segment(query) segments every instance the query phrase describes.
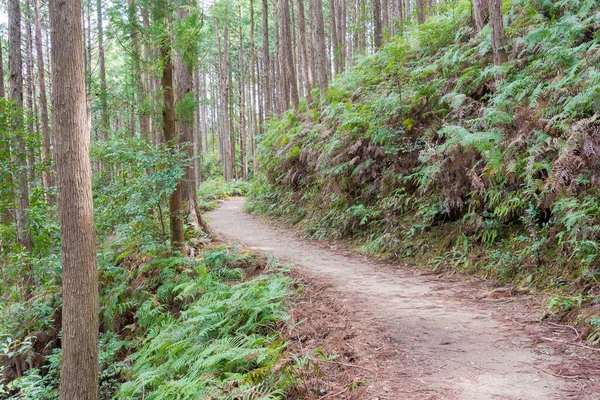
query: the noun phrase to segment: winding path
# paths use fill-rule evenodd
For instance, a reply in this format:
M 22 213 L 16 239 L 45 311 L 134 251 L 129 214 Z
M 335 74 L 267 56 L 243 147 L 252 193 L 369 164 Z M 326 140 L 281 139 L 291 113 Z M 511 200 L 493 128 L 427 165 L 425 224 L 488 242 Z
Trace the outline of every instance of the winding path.
M 251 249 L 265 253 L 294 264 L 310 279 L 326 280 L 341 301 L 355 310 L 351 323 L 381 326 L 380 337 L 371 338 L 371 342 L 386 341 L 393 347 L 390 357 L 378 366 L 377 377 L 372 381 L 368 399 L 471 399 L 475 400 L 496 399 L 532 400 L 539 399 L 600 399 L 598 388 L 600 353 L 578 346 L 573 330 L 538 322 L 539 309 L 531 305 L 532 299 L 523 296 L 495 298 L 498 293 L 479 280 L 427 274 L 417 268 L 382 263 L 324 243 L 305 240 L 284 229 L 275 228 L 243 212 L 244 198 L 230 198 L 207 216 L 211 229 L 226 239 L 239 242 Z

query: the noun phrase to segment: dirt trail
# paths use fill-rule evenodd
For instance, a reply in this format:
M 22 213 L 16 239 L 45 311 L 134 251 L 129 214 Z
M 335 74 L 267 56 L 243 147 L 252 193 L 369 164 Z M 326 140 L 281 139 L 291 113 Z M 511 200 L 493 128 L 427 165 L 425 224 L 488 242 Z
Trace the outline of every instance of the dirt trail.
M 212 231 L 224 237 L 296 265 L 308 279 L 324 282 L 335 292 L 335 299 L 354 312 L 350 322 L 354 331 L 370 335 L 360 340 L 370 344 L 368 357 L 377 370 L 363 399 L 471 399 L 475 400 L 494 399 L 600 399 L 598 388 L 600 353 L 578 346 L 573 329 L 538 322 L 539 310 L 528 305 L 532 300 L 524 296 L 497 298 L 499 294 L 478 280 L 436 276 L 424 273 L 415 268 L 381 263 L 323 243 L 316 243 L 300 238 L 286 230 L 274 228 L 243 212 L 243 198 L 232 198 L 207 215 Z M 386 355 L 378 355 L 378 343 L 387 345 Z M 377 327 L 373 338 L 373 327 Z

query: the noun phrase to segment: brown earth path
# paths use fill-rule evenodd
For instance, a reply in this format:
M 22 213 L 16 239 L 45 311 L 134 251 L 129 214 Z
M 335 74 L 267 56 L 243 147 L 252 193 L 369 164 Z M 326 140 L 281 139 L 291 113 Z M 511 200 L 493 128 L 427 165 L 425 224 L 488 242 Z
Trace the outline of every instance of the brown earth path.
M 279 229 L 243 212 L 244 198 L 231 198 L 206 216 L 210 227 L 218 235 L 297 266 L 309 283 L 313 279 L 334 291 L 334 298 L 351 311 L 350 322 L 353 335 L 366 336 L 357 340 L 367 343 L 367 356 L 362 358 L 368 366 L 370 385 L 360 398 L 384 400 L 411 399 L 512 399 L 516 400 L 555 399 L 600 399 L 600 352 L 582 347 L 576 336 L 576 329 L 538 322 L 542 311 L 532 298 L 523 295 L 502 297 L 486 283 L 472 278 L 433 275 L 416 268 L 379 262 L 325 243 L 306 240 L 285 229 Z M 377 355 L 382 347 L 386 348 L 385 355 Z M 341 395 L 326 397 L 330 399 L 345 398 Z

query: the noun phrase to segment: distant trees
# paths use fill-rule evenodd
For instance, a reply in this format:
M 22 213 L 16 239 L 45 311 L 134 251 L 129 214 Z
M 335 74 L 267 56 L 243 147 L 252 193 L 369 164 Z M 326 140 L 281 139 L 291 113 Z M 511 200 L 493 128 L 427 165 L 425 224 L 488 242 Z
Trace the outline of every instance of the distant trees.
M 224 177 L 230 179 L 249 176 L 247 159 L 254 159 L 255 138 L 261 134 L 261 121 L 282 113 L 289 107 L 301 107 L 303 96 L 313 106 L 312 89 L 316 88 L 323 94 L 331 79 L 353 64 L 356 57 L 373 52 L 383 46 L 385 38 L 404 29 L 405 22 L 412 18 L 423 24 L 427 15 L 435 13 L 438 0 L 307 0 L 261 0 L 258 4 L 250 0 L 221 0 L 214 3 L 208 10 L 204 48 L 210 68 L 203 68 L 200 73 L 205 75 L 210 112 L 206 114 L 208 119 L 206 135 L 217 133 Z M 257 41 L 253 32 L 261 32 Z M 237 41 L 230 38 L 237 33 Z

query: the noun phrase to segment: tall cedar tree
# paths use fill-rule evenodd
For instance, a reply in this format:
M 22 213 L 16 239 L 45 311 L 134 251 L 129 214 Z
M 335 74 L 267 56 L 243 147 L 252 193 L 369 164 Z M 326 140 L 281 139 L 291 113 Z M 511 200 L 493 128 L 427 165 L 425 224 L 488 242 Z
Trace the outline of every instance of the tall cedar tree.
M 175 149 L 179 147 L 179 138 L 177 132 L 175 114 L 175 108 L 174 85 L 173 74 L 174 70 L 172 58 L 172 45 L 171 40 L 166 28 L 168 24 L 168 12 L 170 5 L 168 0 L 160 0 L 152 9 L 155 21 L 163 27 L 162 34 L 158 45 L 162 64 L 161 87 L 163 94 L 163 133 L 165 142 L 168 143 L 171 148 Z M 183 181 L 179 180 L 174 191 L 170 196 L 169 201 L 170 235 L 172 250 L 178 252 L 185 253 L 185 249 L 182 192 L 182 187 Z
M 185 109 L 184 101 L 191 96 L 193 96 L 193 73 L 190 59 L 185 59 L 184 55 L 180 54 L 176 54 L 175 61 L 175 73 L 176 100 L 180 107 L 181 112 L 178 115 L 178 132 L 181 132 L 180 141 L 184 147 L 188 159 L 194 159 L 193 143 L 194 139 L 194 111 Z M 188 163 L 185 169 L 185 172 L 181 182 L 183 209 L 187 220 L 199 230 L 202 226 L 201 218 L 196 195 L 196 182 L 195 171 L 193 163 Z M 189 16 L 189 8 L 185 3 L 177 12 L 177 16 L 181 21 Z
M 18 203 L 15 208 L 15 212 L 18 244 L 29 252 L 31 252 L 33 245 L 27 222 L 26 211 L 29 206 L 29 190 L 26 140 L 21 112 L 23 105 L 23 79 L 21 45 L 21 9 L 19 0 L 10 0 L 8 4 L 9 30 L 8 34 L 9 42 L 9 68 L 10 98 L 19 110 L 17 112 L 17 119 L 13 124 L 18 135 L 16 151 L 16 164 L 19 170 L 18 177 L 17 199 Z M 34 280 L 31 266 L 28 262 L 23 272 L 26 294 L 30 293 Z
M 49 5 L 51 30 L 53 85 L 52 101 L 53 109 L 53 124 L 57 143 L 56 160 L 58 187 L 59 218 L 61 229 L 63 303 L 62 310 L 62 356 L 60 378 L 60 400 L 96 400 L 98 392 L 98 288 L 91 180 L 91 168 L 89 153 L 91 127 L 88 115 L 85 84 L 81 5 L 81 0 L 50 0 Z

